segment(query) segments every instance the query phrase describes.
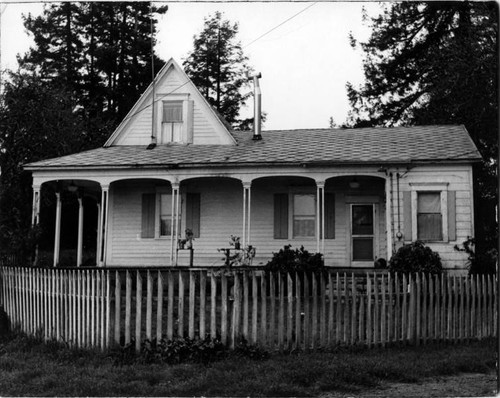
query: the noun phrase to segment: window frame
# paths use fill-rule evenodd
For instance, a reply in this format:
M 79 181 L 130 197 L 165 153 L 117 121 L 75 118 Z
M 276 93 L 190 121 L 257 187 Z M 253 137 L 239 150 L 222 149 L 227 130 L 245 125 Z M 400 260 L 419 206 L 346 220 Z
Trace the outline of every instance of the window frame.
M 164 187 L 156 187 L 155 214 L 155 239 L 160 240 L 166 240 L 171 239 L 171 235 L 161 235 L 161 195 L 170 195 L 172 198 L 172 190 L 168 188 Z M 183 231 L 182 227 L 186 221 L 184 220 L 185 214 L 185 193 L 180 193 L 180 208 L 179 227 L 179 231 Z M 173 226 L 171 226 L 171 230 L 173 233 Z M 170 214 L 170 218 L 173 216 Z
M 293 240 L 297 239 L 302 240 L 313 240 L 317 238 L 317 225 L 318 221 L 317 208 L 317 193 L 313 188 L 309 189 L 309 188 L 304 187 L 302 188 L 291 188 L 289 191 L 289 211 L 288 236 Z M 314 200 L 314 226 L 313 231 L 314 231 L 312 236 L 296 236 L 294 232 L 295 209 L 294 208 L 295 199 L 295 195 L 305 195 L 312 196 Z
M 413 241 L 419 240 L 418 235 L 418 194 L 421 192 L 428 193 L 432 192 L 439 193 L 440 197 L 442 228 L 442 240 L 427 240 L 419 239 L 425 242 L 433 243 L 434 242 L 440 243 L 449 241 L 448 221 L 448 190 L 449 184 L 447 183 L 435 182 L 437 183 L 410 183 L 411 191 L 411 215 L 412 237 Z
M 156 115 L 155 114 L 156 122 L 155 124 L 157 141 L 158 145 L 175 144 L 184 144 L 192 142 L 192 134 L 189 132 L 192 127 L 192 106 L 189 105 L 190 94 L 179 93 L 165 94 L 158 93 L 156 96 L 156 105 L 155 109 Z M 172 123 L 181 125 L 180 140 L 173 141 L 173 135 L 171 141 L 165 141 L 162 139 L 163 121 L 163 114 L 164 104 L 169 102 L 182 102 L 182 122 L 170 122 Z

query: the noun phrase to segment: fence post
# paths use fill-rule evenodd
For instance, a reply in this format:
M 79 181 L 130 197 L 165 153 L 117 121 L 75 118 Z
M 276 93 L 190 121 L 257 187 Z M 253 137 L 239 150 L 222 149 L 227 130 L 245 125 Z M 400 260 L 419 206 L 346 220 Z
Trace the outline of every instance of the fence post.
M 136 272 L 136 302 L 135 337 L 135 348 L 138 353 L 141 347 L 141 337 L 142 315 L 142 279 L 139 269 Z
M 293 326 L 293 281 L 290 272 L 286 272 L 287 282 L 287 297 L 288 301 L 287 324 L 287 347 L 289 350 L 292 346 Z
M 304 351 L 308 351 L 310 347 L 310 306 L 309 283 L 309 279 L 307 273 L 307 271 L 303 271 L 304 279 L 304 337 Z
M 421 288 L 422 274 L 420 273 L 416 273 L 415 276 L 416 293 L 415 296 L 415 319 L 416 323 L 415 334 L 415 343 L 417 347 L 420 344 L 422 324 L 421 322 L 422 314 L 421 296 L 422 296 Z
M 270 304 L 271 308 L 270 321 L 270 325 L 269 329 L 270 335 L 270 347 L 274 346 L 276 342 L 276 337 L 275 333 L 276 327 L 276 312 L 275 303 L 276 305 L 275 272 L 269 272 L 270 284 Z
M 261 279 L 261 285 L 260 283 L 261 291 L 261 332 L 262 344 L 268 344 L 268 338 L 267 313 L 267 282 L 266 273 L 262 270 Z
M 373 335 L 374 339 L 374 345 L 380 344 L 380 313 L 379 290 L 379 285 L 377 275 L 375 272 L 373 275 L 374 304 L 374 323 L 373 327 L 374 331 Z
M 258 333 L 258 293 L 257 278 L 255 270 L 252 270 L 252 341 L 254 344 L 257 343 Z
M 333 277 L 331 272 L 327 270 L 328 274 L 328 284 L 329 300 L 328 323 L 328 346 L 333 345 L 334 341 L 333 335 L 334 331 L 334 294 Z
M 356 340 L 357 320 L 357 299 L 356 282 L 355 277 L 353 272 L 351 275 L 351 294 L 352 298 L 351 325 L 351 345 L 354 345 Z
M 126 308 L 125 309 L 125 345 L 130 344 L 131 340 L 131 306 L 132 284 L 132 279 L 129 270 L 126 270 L 126 291 L 125 304 Z
M 223 344 L 226 345 L 227 343 L 227 312 L 228 308 L 227 299 L 228 299 L 227 294 L 227 278 L 224 269 L 221 273 L 221 297 L 222 301 L 221 310 L 222 311 L 221 318 L 221 339 Z M 256 342 L 256 332 L 253 341 Z M 253 276 L 255 279 L 255 274 Z
M 296 349 L 301 346 L 302 326 L 301 298 L 302 287 L 301 282 L 299 271 L 295 272 L 296 283 L 295 298 L 296 296 L 295 319 L 295 337 L 294 348 Z M 330 319 L 332 315 L 330 312 Z
M 185 291 L 184 280 L 183 272 L 179 269 L 178 276 L 179 274 L 178 281 L 179 288 L 178 297 L 178 328 L 177 332 L 179 337 L 183 338 L 184 336 L 184 295 Z
M 163 314 L 163 297 L 164 283 L 163 276 L 161 270 L 158 270 L 157 275 L 157 306 L 156 329 L 156 337 L 157 345 L 162 340 L 162 336 Z M 203 336 L 204 338 L 204 333 Z
M 387 287 L 386 286 L 386 279 L 382 273 L 380 282 L 382 302 L 381 305 L 382 305 L 381 310 L 381 329 L 380 334 L 382 346 L 385 347 L 386 341 L 387 335 L 386 337 L 387 330 L 386 315 L 387 311 L 386 306 L 387 305 L 386 298 Z
M 387 274 L 388 292 L 388 299 L 387 322 L 387 342 L 394 342 L 394 332 L 393 328 L 394 323 L 393 314 L 394 313 L 393 306 L 394 289 L 393 288 L 394 281 L 390 272 Z
M 279 348 L 280 352 L 283 349 L 285 336 L 284 333 L 284 282 L 283 280 L 285 275 L 278 271 L 278 280 L 279 302 L 278 325 L 278 338 Z
M 312 319 L 312 341 L 311 348 L 314 350 L 316 347 L 317 336 L 318 328 L 318 324 L 317 320 L 318 316 L 318 292 L 317 275 L 314 271 L 311 273 L 312 283 L 312 296 L 313 300 Z
M 216 309 L 217 305 L 216 298 L 217 285 L 214 273 L 212 271 L 211 276 L 211 337 L 212 339 L 216 338 Z
M 243 270 L 243 336 L 247 341 L 249 337 L 249 281 L 248 270 Z
M 194 271 L 189 270 L 189 312 L 188 335 L 190 339 L 194 339 L 195 317 L 195 312 L 196 290 L 196 284 Z
M 325 271 L 321 270 L 320 273 L 320 281 L 321 299 L 320 306 L 321 310 L 320 321 L 320 332 L 321 346 L 326 348 L 327 342 L 327 333 L 326 329 L 327 319 L 327 310 L 326 312 L 327 305 L 326 301 L 327 295 L 326 297 Z
M 152 309 L 153 289 L 153 285 L 152 276 L 150 271 L 148 268 L 146 275 L 147 279 L 146 308 L 146 339 L 151 342 L 152 336 Z
M 111 302 L 110 271 L 106 269 L 105 273 L 106 277 L 106 318 L 105 341 L 105 347 L 109 347 L 111 343 L 111 337 L 110 339 L 111 333 L 111 324 L 110 320 L 111 314 Z
M 200 339 L 205 339 L 206 335 L 206 278 L 206 271 L 200 270 L 200 302 L 199 331 Z
M 240 320 L 241 314 L 240 310 L 241 308 L 240 279 L 237 271 L 235 271 L 234 276 L 234 294 L 232 315 L 231 332 L 231 348 L 234 349 L 236 345 L 237 340 L 240 335 Z

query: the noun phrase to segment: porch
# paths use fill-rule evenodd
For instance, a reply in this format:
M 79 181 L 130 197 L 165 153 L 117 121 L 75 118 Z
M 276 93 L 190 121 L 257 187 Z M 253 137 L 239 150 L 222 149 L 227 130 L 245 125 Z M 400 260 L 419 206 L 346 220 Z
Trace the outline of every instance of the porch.
M 45 178 L 34 182 L 34 200 L 33 225 L 40 221 L 40 189 L 42 185 L 50 186 L 55 196 L 55 203 L 49 213 L 54 214 L 53 229 L 54 236 L 53 265 L 60 264 L 61 238 L 71 232 L 77 235 L 76 244 L 63 249 L 76 253 L 75 266 L 81 266 L 90 245 L 84 251 L 83 242 L 95 242 L 95 263 L 99 266 L 187 266 L 191 264 L 200 267 L 220 266 L 224 263 L 221 251 L 230 247 L 229 236 L 239 236 L 242 248 L 250 246 L 256 248 L 256 255 L 251 264 L 257 266 L 266 264 L 275 252 L 287 245 L 294 247 L 302 246 L 311 253 L 322 253 L 327 267 L 373 269 L 376 259 L 386 259 L 393 250 L 393 211 L 386 211 L 391 202 L 385 199 L 392 194 L 388 178 L 383 171 L 358 169 L 347 171 L 341 174 L 304 172 L 268 174 L 199 173 L 195 175 L 124 177 L 86 179 L 76 175 L 55 181 Z M 75 217 L 76 212 L 64 214 L 61 210 L 64 202 L 69 200 L 78 203 L 78 222 L 63 224 L 67 217 Z M 186 228 L 194 232 L 193 252 L 178 249 L 178 240 L 183 239 Z M 95 224 L 95 231 L 84 227 L 89 223 Z M 92 219 L 86 216 L 88 206 L 91 210 Z M 73 232 L 67 229 L 72 225 Z

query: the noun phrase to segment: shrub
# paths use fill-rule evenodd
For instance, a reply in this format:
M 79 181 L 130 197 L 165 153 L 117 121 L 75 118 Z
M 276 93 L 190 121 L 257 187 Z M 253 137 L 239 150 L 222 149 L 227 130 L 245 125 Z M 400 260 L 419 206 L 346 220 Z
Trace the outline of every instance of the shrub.
M 4 309 L 3 306 L 0 306 L 0 336 L 4 336 L 10 333 L 10 320 L 8 315 Z
M 492 249 L 486 252 L 482 253 L 476 253 L 474 248 L 475 244 L 475 239 L 470 237 L 469 236 L 467 240 L 463 242 L 462 247 L 455 245 L 454 249 L 458 251 L 464 252 L 468 254 L 468 265 L 469 275 L 484 274 L 496 274 L 496 266 L 498 258 L 498 253 L 496 249 Z
M 389 265 L 389 271 L 394 272 L 408 273 L 419 272 L 423 272 L 433 274 L 438 274 L 442 273 L 442 265 L 440 257 L 438 253 L 433 251 L 422 242 L 421 241 L 417 241 L 410 244 L 402 246 L 391 259 Z
M 266 265 L 264 270 L 271 271 L 318 271 L 324 268 L 324 262 L 321 253 L 310 254 L 302 245 L 299 249 L 291 249 L 291 245 L 287 245 L 277 253 L 273 253 L 273 257 Z

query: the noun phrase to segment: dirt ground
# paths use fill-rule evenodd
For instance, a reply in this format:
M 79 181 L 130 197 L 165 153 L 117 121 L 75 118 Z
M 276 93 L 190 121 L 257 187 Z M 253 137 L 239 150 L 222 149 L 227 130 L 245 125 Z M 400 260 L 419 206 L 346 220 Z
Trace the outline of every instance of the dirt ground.
M 426 379 L 418 383 L 387 383 L 371 391 L 367 391 L 360 394 L 352 394 L 342 395 L 343 398 L 352 397 L 360 398 L 379 397 L 480 397 L 493 397 L 500 396 L 496 394 L 497 381 L 495 372 L 487 374 L 463 374 L 455 376 L 444 376 Z M 336 395 L 327 395 L 323 398 L 328 398 L 339 397 Z

